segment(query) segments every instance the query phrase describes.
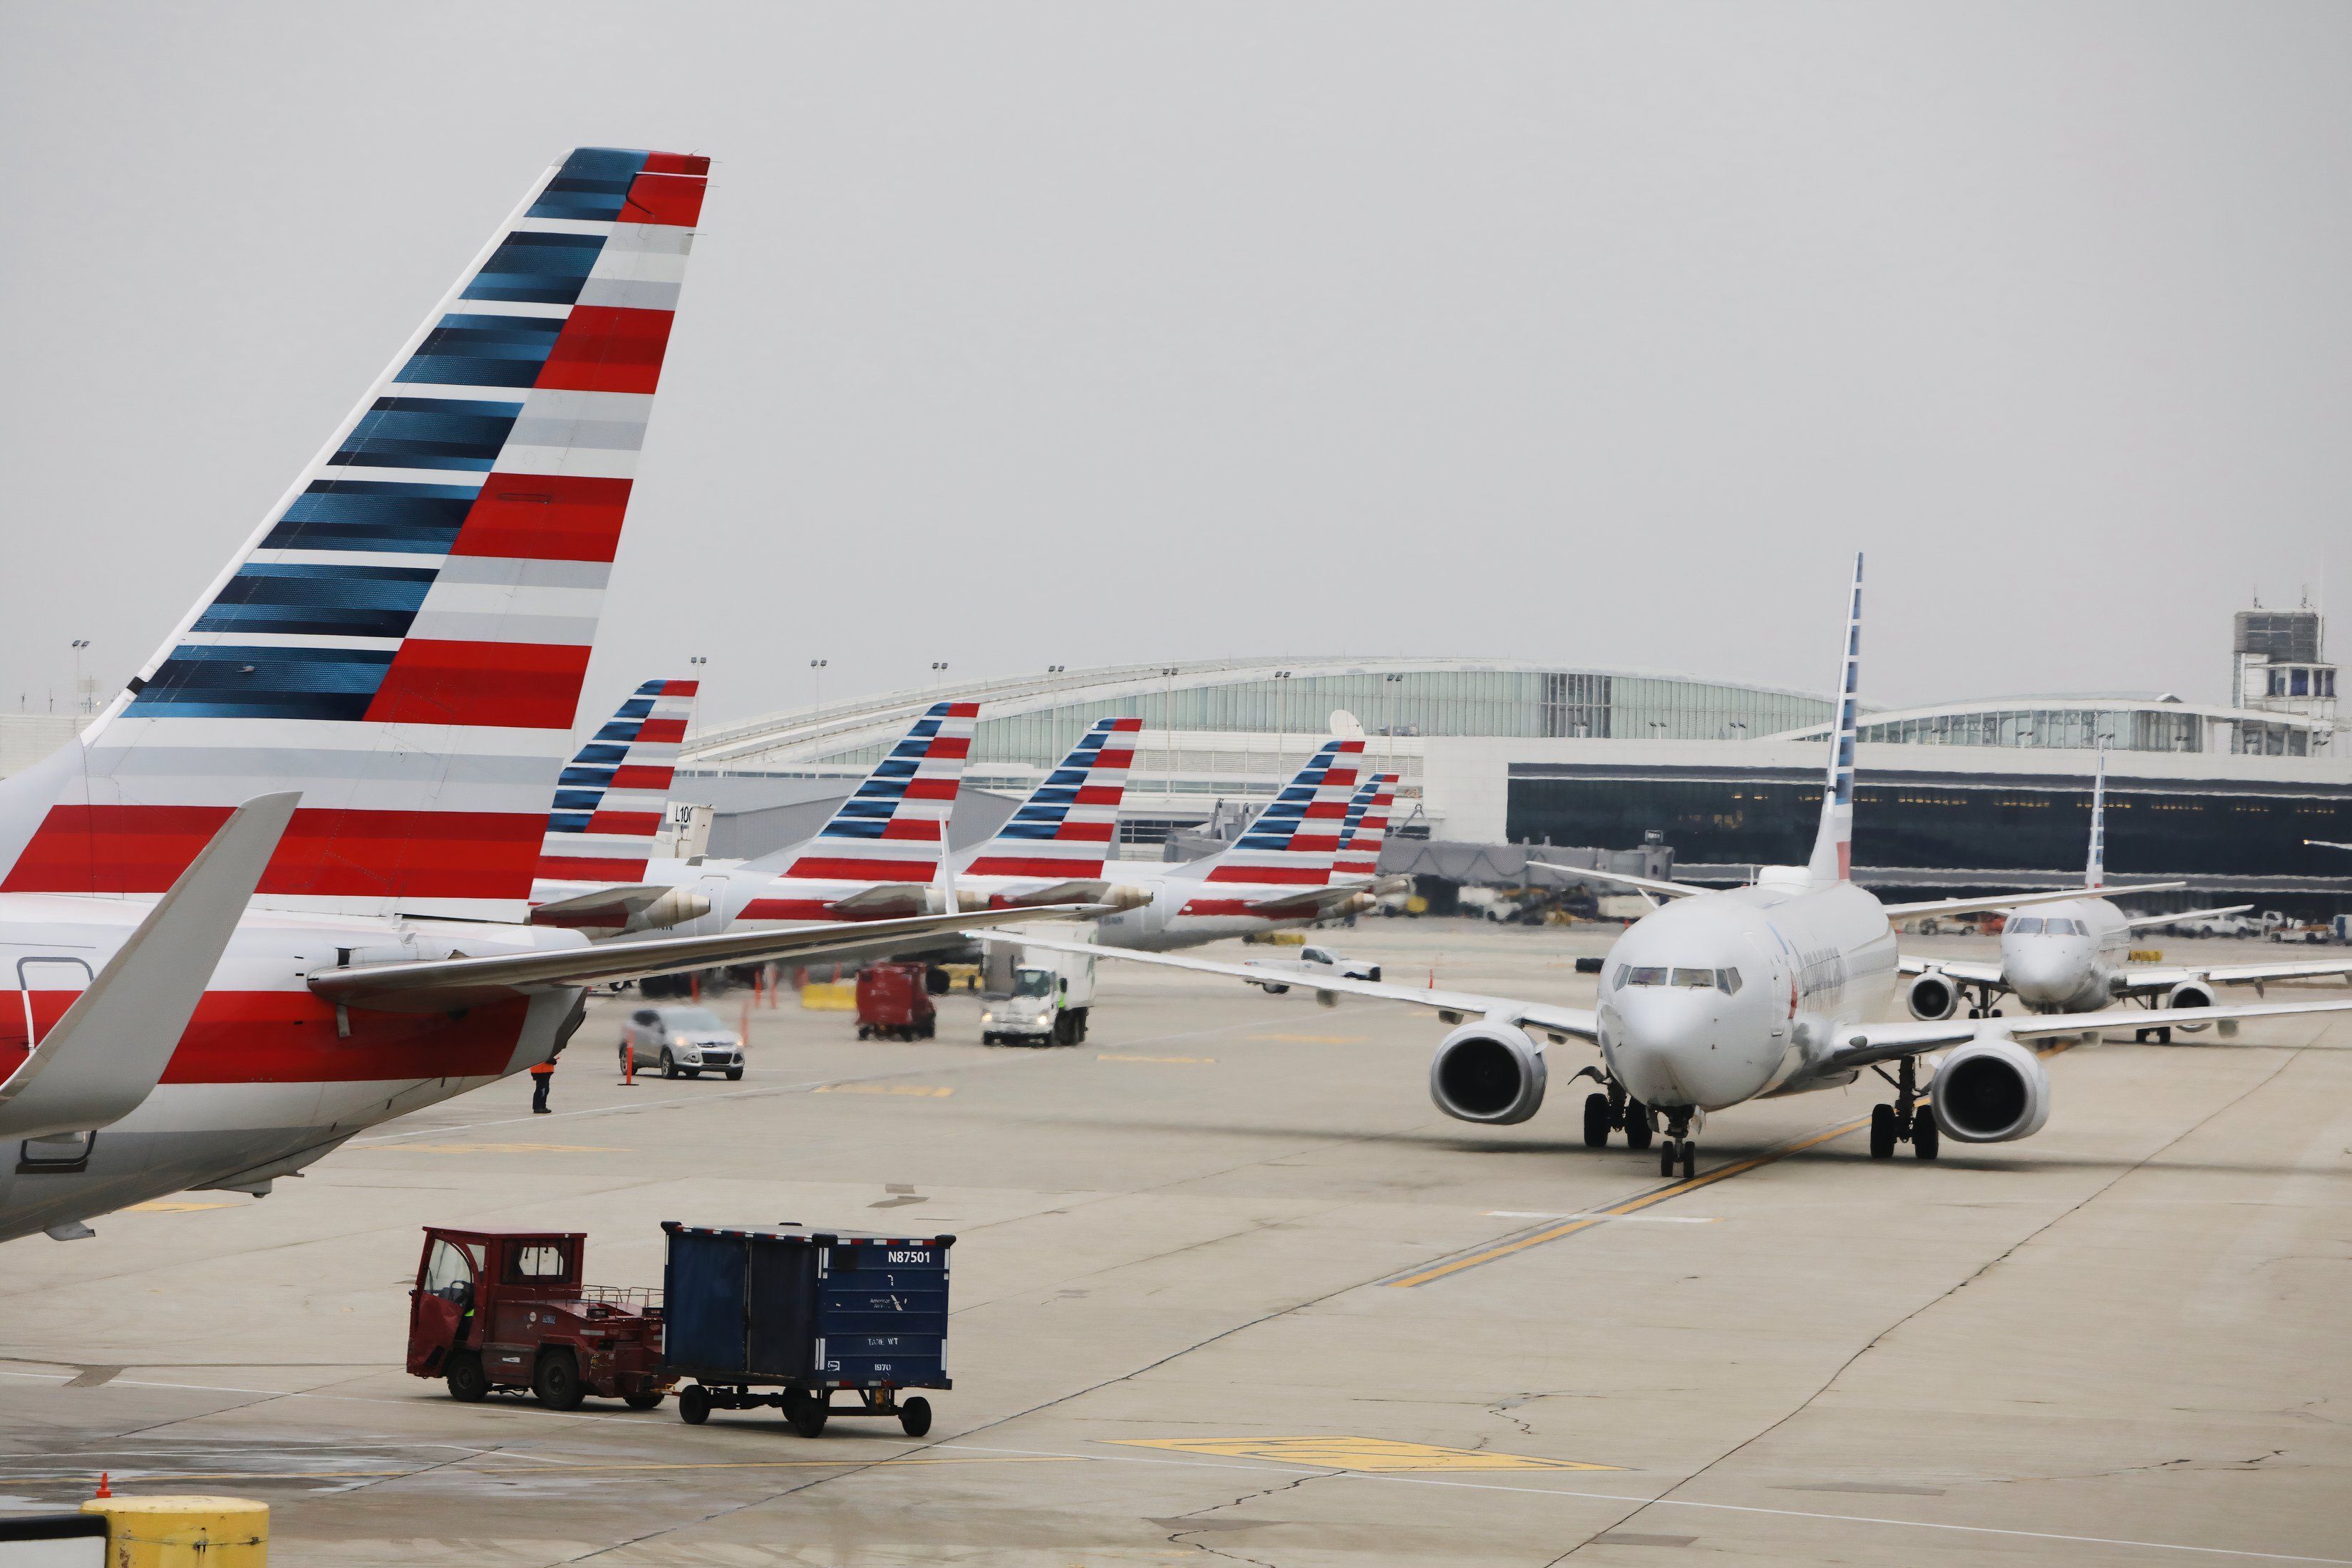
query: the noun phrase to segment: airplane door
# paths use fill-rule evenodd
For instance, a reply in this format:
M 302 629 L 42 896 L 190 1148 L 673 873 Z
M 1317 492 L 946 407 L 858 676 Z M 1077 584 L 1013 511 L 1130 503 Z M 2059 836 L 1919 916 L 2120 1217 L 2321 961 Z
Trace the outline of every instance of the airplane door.
M 20 996 L 24 1048 L 27 1056 L 90 984 L 94 974 L 87 962 L 79 958 L 61 956 L 29 956 L 17 959 L 16 967 Z M 95 1142 L 95 1131 L 55 1134 L 20 1141 L 16 1165 L 17 1174 L 69 1173 L 85 1169 Z

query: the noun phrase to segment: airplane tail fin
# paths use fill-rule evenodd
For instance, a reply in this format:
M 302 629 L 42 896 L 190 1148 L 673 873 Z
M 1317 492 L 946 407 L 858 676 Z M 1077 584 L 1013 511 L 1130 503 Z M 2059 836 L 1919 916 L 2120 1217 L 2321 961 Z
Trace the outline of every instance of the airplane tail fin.
M 1203 862 L 1202 875 L 1211 882 L 1318 885 L 1328 884 L 1345 826 L 1347 809 L 1358 785 L 1362 738 L 1328 739 L 1269 805 L 1252 821 L 1234 846 Z
M 657 679 L 642 683 L 562 772 L 549 816 L 531 895 L 533 905 L 571 898 L 594 886 L 635 883 L 643 877 L 662 823 L 675 767 L 698 686 L 698 681 Z
M 2088 855 L 2085 871 L 2085 888 L 2092 889 L 2103 889 L 2105 881 L 2104 794 L 2106 773 L 2106 755 L 2104 746 L 2100 752 L 2095 781 Z
M 946 833 L 976 725 L 977 703 L 947 701 L 931 704 L 814 837 L 799 847 L 779 873 L 790 879 L 896 882 L 929 882 L 935 879 L 947 846 Z
M 1334 865 L 1334 877 L 1377 877 L 1399 775 L 1382 773 L 1367 779 L 1358 790 L 1349 810 L 1349 827 Z
M 256 907 L 518 921 L 523 919 L 667 342 L 709 162 L 700 156 L 583 147 L 545 173 L 163 646 L 58 762 L 0 795 L 0 889 L 160 896 L 246 798 L 298 790 L 303 799 L 260 880 Z
M 1097 719 L 1069 753 L 962 869 L 963 875 L 1034 877 L 1061 880 L 1097 879 L 1115 839 L 1118 815 L 1134 754 L 1134 736 L 1141 729 L 1139 717 Z
M 1858 668 L 1864 556 L 1856 552 L 1837 685 L 1830 763 L 1827 771 L 1820 826 L 1809 865 L 1810 879 L 1817 887 L 1850 879 L 1855 747 L 1857 730 Z

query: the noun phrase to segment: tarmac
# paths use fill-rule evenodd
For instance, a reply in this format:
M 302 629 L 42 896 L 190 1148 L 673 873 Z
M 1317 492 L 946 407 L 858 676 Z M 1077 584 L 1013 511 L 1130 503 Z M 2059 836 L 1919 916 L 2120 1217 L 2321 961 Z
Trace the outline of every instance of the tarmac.
M 1880 1084 L 1745 1106 L 1708 1121 L 1696 1181 L 1661 1182 L 1654 1155 L 1580 1144 L 1581 1046 L 1553 1047 L 1549 1102 L 1530 1123 L 1492 1130 L 1446 1121 L 1426 1098 L 1427 1058 L 1444 1026 L 1417 1009 L 1286 994 L 1108 963 L 1091 1038 L 1070 1049 L 983 1048 L 972 998 L 948 998 L 934 1042 L 858 1043 L 848 1015 L 789 1008 L 753 1014 L 745 1079 L 617 1082 L 618 1001 L 600 1002 L 555 1076 L 552 1115 L 530 1115 L 528 1079 L 510 1079 L 372 1131 L 265 1199 L 194 1193 L 96 1221 L 96 1240 L 0 1247 L 0 1510 L 71 1506 L 107 1471 L 118 1493 L 210 1491 L 268 1501 L 277 1563 L 2084 1563 L 2352 1562 L 2352 1016 L 2250 1023 L 2236 1040 L 2082 1045 L 2049 1058 L 2055 1108 L 2034 1139 L 1874 1164 L 1861 1130 Z M 464 1406 L 402 1370 L 407 1306 L 426 1223 L 584 1229 L 592 1283 L 658 1284 L 665 1219 L 956 1235 L 950 1390 L 920 1442 L 888 1422 L 841 1420 L 810 1441 L 769 1413 L 716 1413 L 704 1427 L 600 1401 L 564 1415 L 515 1398 Z M 1397 919 L 1327 935 L 1398 980 L 1589 1003 L 1572 962 L 1615 933 Z M 2168 958 L 2282 956 L 2247 942 L 2165 943 Z M 1984 940 L 1940 937 L 1906 948 L 1981 954 Z M 2340 995 L 2334 986 L 2272 988 L 2273 1001 Z

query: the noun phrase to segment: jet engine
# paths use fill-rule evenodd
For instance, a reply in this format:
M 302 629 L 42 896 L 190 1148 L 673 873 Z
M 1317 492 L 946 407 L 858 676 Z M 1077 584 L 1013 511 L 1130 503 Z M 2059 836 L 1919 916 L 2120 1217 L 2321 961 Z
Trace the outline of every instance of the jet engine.
M 1546 1086 L 1545 1056 L 1524 1031 L 1514 1026 L 1480 1022 L 1458 1027 L 1439 1044 L 1430 1067 L 1430 1089 L 1433 1100 L 1445 1114 L 1466 1121 L 1511 1125 L 1530 1119 L 1540 1107 Z
M 1960 1002 L 1960 988 L 1949 976 L 1931 969 L 1915 977 L 1906 989 L 1906 1003 L 1913 1016 L 1920 1020 L 1939 1021 L 1953 1016 Z
M 1962 1142 L 1996 1142 L 2023 1138 L 2042 1129 L 2050 1110 L 2047 1072 L 2033 1053 L 2006 1038 L 1979 1038 L 1956 1049 L 1945 1058 L 1931 1084 L 1930 1098 L 1937 1121 L 1945 1135 Z
M 2167 995 L 2162 1005 L 2167 1008 L 2208 1008 L 2214 1005 L 2215 998 L 2209 984 L 2202 981 L 2191 980 L 2177 984 Z M 2209 1026 L 2205 1022 L 2172 1025 L 2185 1031 L 2198 1031 Z

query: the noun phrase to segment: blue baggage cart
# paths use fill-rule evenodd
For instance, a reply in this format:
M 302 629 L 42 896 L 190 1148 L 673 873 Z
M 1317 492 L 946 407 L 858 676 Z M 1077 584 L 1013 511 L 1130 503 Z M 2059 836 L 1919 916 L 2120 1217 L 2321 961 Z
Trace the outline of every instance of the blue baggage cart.
M 952 1235 L 908 1237 L 820 1230 L 801 1226 L 709 1227 L 666 1222 L 664 1359 L 670 1375 L 693 1379 L 677 1394 L 681 1419 L 701 1425 L 711 1410 L 777 1406 L 801 1436 L 818 1436 L 831 1415 L 897 1416 L 908 1436 L 924 1436 L 932 1419 L 927 1398 L 900 1398 L 901 1390 L 951 1388 L 944 1366 Z M 836 1391 L 849 1391 L 856 1404 L 835 1405 Z

